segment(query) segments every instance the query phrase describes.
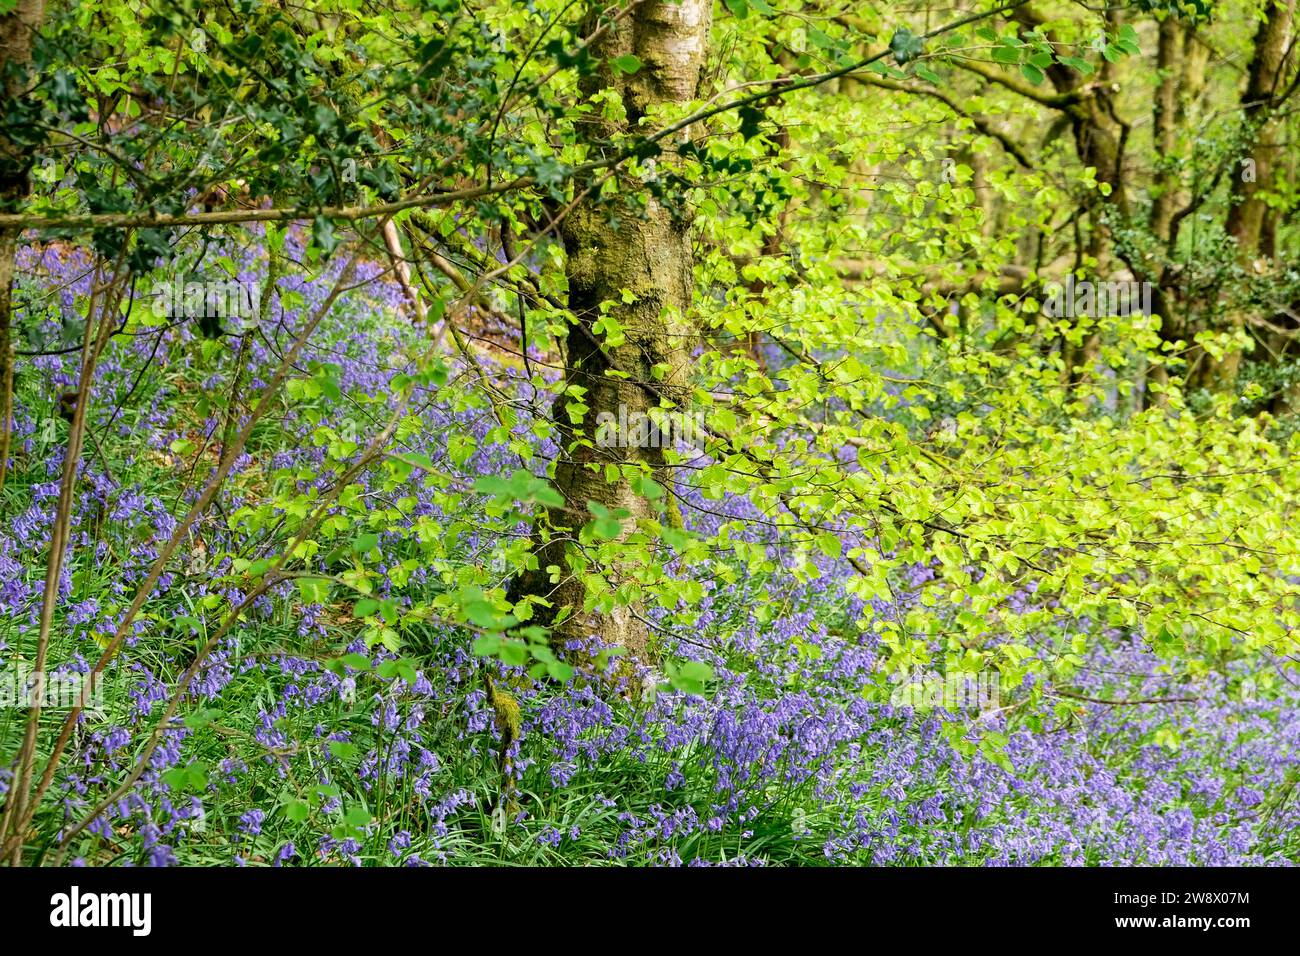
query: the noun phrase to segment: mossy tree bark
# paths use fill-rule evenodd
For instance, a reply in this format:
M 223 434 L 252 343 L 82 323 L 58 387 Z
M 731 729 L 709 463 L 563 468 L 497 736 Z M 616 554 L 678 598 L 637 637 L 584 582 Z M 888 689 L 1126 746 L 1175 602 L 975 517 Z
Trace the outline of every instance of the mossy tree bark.
M 583 577 L 590 564 L 573 539 L 592 516 L 587 503 L 626 512 L 625 535 L 647 520 L 663 520 L 655 503 L 638 493 L 627 479 L 628 465 L 663 475 L 663 448 L 645 446 L 644 435 L 619 435 L 614 443 L 596 441 L 596 422 L 604 413 L 633 423 L 654 407 L 675 403 L 682 398 L 695 328 L 689 320 L 693 267 L 687 211 L 678 205 L 622 182 L 626 201 L 600 202 L 593 193 L 579 200 L 561 226 L 567 255 L 568 303 L 575 319 L 565 343 L 565 393 L 558 397 L 553 412 L 562 441 L 553 481 L 566 502 L 547 515 L 554 536 L 537 549 L 538 568 L 517 578 L 514 591 L 544 595 L 555 608 L 570 606 L 575 613 L 556 627 L 558 638 L 596 636 L 643 660 L 651 656 L 648 630 L 638 615 L 625 607 L 592 606 Z M 583 82 L 588 97 L 611 90 L 620 98 L 625 116 L 617 120 L 593 116 L 583 122 L 582 133 L 595 151 L 602 151 L 617 133 L 634 130 L 657 105 L 691 102 L 696 96 L 708 52 L 712 7 L 710 0 L 649 0 L 610 27 L 593 49 L 602 66 Z M 610 339 L 595 328 L 603 314 L 613 318 L 622 333 Z M 628 74 L 610 61 L 634 56 L 640 67 Z M 613 464 L 625 472 L 617 481 L 608 480 L 605 466 Z M 587 408 L 580 416 L 571 409 L 576 395 Z M 559 584 L 553 583 L 547 567 L 562 568 Z M 621 569 L 607 569 L 616 582 Z M 577 184 L 579 197 L 587 184 Z
M 1271 215 L 1264 197 L 1275 187 L 1278 106 L 1275 102 L 1295 28 L 1296 0 L 1273 0 L 1255 35 L 1253 53 L 1240 106 L 1247 123 L 1250 176 L 1234 169 L 1231 203 L 1225 226 L 1227 234 L 1236 241 L 1238 261 L 1248 274 L 1257 269 L 1257 260 L 1273 257 Z M 1233 347 L 1220 357 L 1206 355 L 1193 380 L 1193 385 L 1226 392 L 1234 387 L 1242 358 L 1241 350 Z M 1230 310 L 1219 325 L 1230 331 L 1244 329 L 1247 316 L 1240 308 Z

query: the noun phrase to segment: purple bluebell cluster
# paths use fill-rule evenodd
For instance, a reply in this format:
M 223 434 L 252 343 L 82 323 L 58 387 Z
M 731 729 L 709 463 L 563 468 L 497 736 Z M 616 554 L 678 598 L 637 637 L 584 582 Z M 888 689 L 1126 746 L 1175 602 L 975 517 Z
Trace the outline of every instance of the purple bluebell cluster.
M 882 647 L 855 623 L 865 615 L 899 620 L 933 569 L 919 564 L 900 580 L 898 602 L 865 604 L 848 591 L 845 563 L 819 555 L 820 577 L 809 583 L 779 570 L 726 583 L 701 575 L 703 594 L 686 629 L 669 608 L 649 612 L 667 657 L 706 661 L 715 675 L 706 697 L 659 689 L 660 675 L 616 665 L 557 684 L 472 654 L 472 633 L 432 622 L 407 630 L 400 655 L 367 643 L 339 607 L 308 604 L 287 584 L 262 597 L 197 673 L 179 720 L 168 725 L 145 773 L 77 839 L 77 861 L 92 864 L 426 865 L 510 861 L 676 865 L 757 865 L 803 862 L 887 864 L 1286 864 L 1300 853 L 1299 695 L 1285 679 L 1226 667 L 1170 689 L 1169 666 L 1133 635 L 1104 633 L 1067 698 L 1046 687 L 1009 687 L 1000 710 L 982 717 L 893 706 L 880 696 Z M 275 471 L 292 469 L 299 492 L 329 486 L 326 449 L 311 439 L 321 425 L 369 434 L 376 417 L 394 407 L 393 376 L 412 371 L 422 337 L 401 291 L 373 265 L 361 269 L 370 286 L 344 297 L 303 360 L 333 363 L 345 401 L 306 416 L 292 404 L 238 461 L 230 486 L 169 569 L 109 670 L 110 704 L 104 716 L 86 715 L 43 818 L 54 836 L 122 782 L 208 622 L 196 611 L 210 593 L 237 602 L 229 555 L 255 553 L 260 541 L 233 518 Z M 94 387 L 93 416 L 112 463 L 88 445 L 60 591 L 57 651 L 72 669 L 88 669 L 196 488 L 173 441 L 218 442 L 223 417 L 215 406 L 198 412 L 193 389 L 215 396 L 228 386 L 233 348 L 201 368 L 193 331 L 184 325 L 113 342 Z M 402 490 L 405 528 L 455 529 L 454 546 L 398 577 L 407 535 L 382 531 L 375 596 L 403 602 L 443 583 L 453 567 L 480 564 L 524 527 L 504 528 L 443 494 L 519 466 L 506 438 L 528 439 L 550 396 L 535 391 L 509 353 L 484 349 L 477 360 L 519 402 L 507 435 L 486 405 L 419 393 L 401 447 L 445 465 L 449 485 L 411 481 Z M 24 358 L 16 414 L 18 453 L 0 543 L 0 664 L 13 664 L 34 641 L 45 545 L 56 499 L 63 427 L 48 396 L 74 386 L 75 355 Z M 84 308 L 92 263 L 83 252 L 54 245 L 22 249 L 24 323 L 44 342 L 58 341 Z M 337 262 L 318 278 L 282 277 L 249 345 L 250 388 L 263 386 L 292 332 L 327 294 Z M 682 483 L 686 523 L 704 534 L 758 515 L 744 499 L 709 500 Z M 485 689 L 484 670 L 520 707 L 520 737 L 506 741 Z M 257 247 L 230 250 L 244 280 L 260 281 L 265 265 Z M 380 665 L 399 657 L 419 663 L 414 679 L 381 675 Z M 780 559 L 782 542 L 756 521 L 746 533 Z M 341 654 L 363 655 L 370 667 L 330 668 Z M 467 457 L 448 454 L 457 436 L 474 439 Z M 1006 738 L 996 753 L 962 742 Z M 540 470 L 554 447 L 543 441 L 531 465 Z M 600 648 L 584 643 L 573 657 L 589 661 Z M 368 495 L 383 491 L 368 474 L 358 479 Z M 487 337 L 509 334 L 478 317 Z M 478 374 L 461 362 L 454 376 Z

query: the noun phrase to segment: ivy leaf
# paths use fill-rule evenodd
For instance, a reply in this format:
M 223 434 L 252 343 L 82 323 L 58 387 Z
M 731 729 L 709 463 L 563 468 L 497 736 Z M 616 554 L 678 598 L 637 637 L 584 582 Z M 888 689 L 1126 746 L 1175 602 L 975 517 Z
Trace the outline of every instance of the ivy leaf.
M 643 62 L 636 56 L 632 54 L 628 54 L 613 58 L 609 61 L 612 67 L 621 72 L 629 75 L 634 74 L 640 70 Z
M 760 134 L 760 124 L 764 114 L 760 109 L 747 105 L 739 109 L 740 124 L 739 131 L 746 141 Z
M 897 64 L 903 65 L 917 58 L 923 51 L 923 42 L 922 38 L 914 34 L 906 27 L 897 28 L 890 41 L 889 48 Z
M 50 81 L 51 97 L 56 107 L 60 112 L 65 113 L 73 120 L 84 120 L 87 116 L 85 101 L 77 87 L 75 77 L 72 73 L 66 70 L 57 70 Z
M 323 216 L 317 216 L 313 222 L 312 232 L 313 242 L 324 254 L 327 259 L 342 242 L 335 230 L 333 221 Z

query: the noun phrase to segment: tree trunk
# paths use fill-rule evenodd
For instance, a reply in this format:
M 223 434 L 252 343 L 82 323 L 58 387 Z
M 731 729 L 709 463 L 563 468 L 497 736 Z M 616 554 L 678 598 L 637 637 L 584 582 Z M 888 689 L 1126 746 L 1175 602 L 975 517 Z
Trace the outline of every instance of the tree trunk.
M 1184 31 L 1179 21 L 1170 14 L 1159 24 L 1157 64 L 1159 80 L 1153 103 L 1153 145 L 1158 165 L 1155 187 L 1155 195 L 1151 210 L 1149 224 L 1153 236 L 1165 243 L 1169 241 L 1173 216 L 1179 203 L 1180 196 L 1178 171 L 1174 164 L 1179 129 L 1177 113 L 1179 77 L 1178 65 L 1182 54 Z
M 641 520 L 660 518 L 653 503 L 633 490 L 625 475 L 610 483 L 605 475 L 606 465 L 645 467 L 662 475 L 663 451 L 656 447 L 625 447 L 642 443 L 635 432 L 612 444 L 595 441 L 595 423 L 604 415 L 632 423 L 651 408 L 683 397 L 694 328 L 686 316 L 691 302 L 693 265 L 687 212 L 647 197 L 643 205 L 600 202 L 592 195 L 578 202 L 561 226 L 567 255 L 568 303 L 576 321 L 566 338 L 565 386 L 552 411 L 562 439 L 554 480 L 566 504 L 551 511 L 548 520 L 562 538 L 572 538 L 592 518 L 587 502 L 628 513 L 625 534 Z M 634 129 L 655 105 L 689 102 L 696 97 L 707 54 L 712 7 L 710 0 L 650 1 L 613 26 L 593 50 L 603 61 L 598 71 L 584 81 L 584 93 L 616 90 L 626 111 L 626 120 L 614 121 L 593 116 L 581 129 L 594 151 L 602 149 L 612 134 Z M 568 605 L 575 613 L 556 628 L 559 638 L 597 636 L 643 660 L 649 657 L 649 635 L 643 622 L 627 608 L 587 609 L 586 560 L 570 540 L 550 540 L 537 548 L 538 568 L 517 578 L 513 591 L 544 595 L 556 609 Z M 604 306 L 621 329 L 624 340 L 612 345 L 594 328 Z M 610 60 L 634 55 L 642 65 L 631 75 L 612 66 Z M 575 386 L 587 408 L 580 419 L 569 411 Z M 559 585 L 550 583 L 547 566 L 562 568 Z M 617 582 L 619 569 L 609 569 Z
M 1232 197 L 1225 230 L 1237 242 L 1237 257 L 1249 276 L 1254 273 L 1254 261 L 1262 256 L 1269 257 L 1272 251 L 1261 245 L 1270 232 L 1266 225 L 1270 213 L 1262 195 L 1274 188 L 1275 155 L 1278 150 L 1274 97 L 1277 92 L 1294 25 L 1296 0 L 1273 0 L 1256 34 L 1246 89 L 1241 101 L 1250 146 L 1247 158 L 1252 166 L 1251 175 L 1243 175 L 1240 169 L 1234 171 Z M 1232 348 L 1218 360 L 1206 355 L 1197 384 L 1209 389 L 1228 390 L 1234 386 L 1242 355 L 1238 349 Z M 1246 316 L 1238 309 L 1226 316 L 1225 328 L 1237 331 L 1244 327 Z
M 19 229 L 0 227 L 0 492 L 3 492 L 11 446 L 15 360 L 12 330 L 12 287 Z M 13 11 L 0 17 L 0 77 L 8 77 L 11 65 L 25 66 L 30 62 L 33 35 L 43 21 L 45 0 L 19 0 Z M 0 211 L 11 212 L 28 193 L 31 157 L 20 147 L 0 135 Z M 22 83 L 17 74 L 4 83 L 3 96 L 6 110 L 10 99 L 20 94 Z

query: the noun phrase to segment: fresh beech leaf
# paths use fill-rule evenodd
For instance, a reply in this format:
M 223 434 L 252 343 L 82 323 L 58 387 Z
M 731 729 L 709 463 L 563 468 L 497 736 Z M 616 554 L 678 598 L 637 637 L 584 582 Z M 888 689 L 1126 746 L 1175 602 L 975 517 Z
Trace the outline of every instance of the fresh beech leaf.
M 501 636 L 494 634 L 480 636 L 473 642 L 472 649 L 474 654 L 481 656 L 495 656 L 499 650 L 502 640 Z
M 522 666 L 529 660 L 529 654 L 527 646 L 521 642 L 513 641 L 504 641 L 499 645 L 498 655 L 502 662 L 512 666 Z
M 296 579 L 296 585 L 304 604 L 323 604 L 328 601 L 330 582 L 324 578 L 305 577 Z
M 1035 85 L 1041 84 L 1045 80 L 1045 75 L 1042 70 L 1030 63 L 1022 63 L 1020 67 L 1022 75 L 1031 83 Z
M 829 557 L 839 559 L 842 555 L 843 547 L 839 536 L 832 532 L 827 531 L 818 535 L 816 541 L 819 548 L 823 553 Z
M 343 663 L 356 670 L 365 671 L 370 670 L 371 666 L 371 662 L 365 655 L 358 653 L 349 653 L 341 658 Z
M 365 827 L 371 822 L 373 818 L 370 812 L 363 807 L 353 806 L 346 811 L 344 815 L 344 823 L 350 827 L 358 829 Z

